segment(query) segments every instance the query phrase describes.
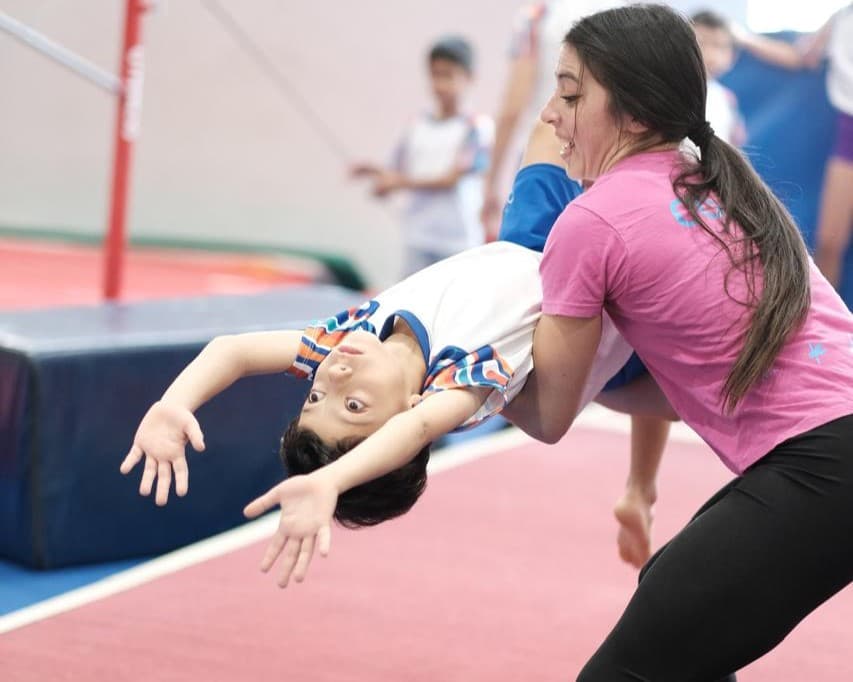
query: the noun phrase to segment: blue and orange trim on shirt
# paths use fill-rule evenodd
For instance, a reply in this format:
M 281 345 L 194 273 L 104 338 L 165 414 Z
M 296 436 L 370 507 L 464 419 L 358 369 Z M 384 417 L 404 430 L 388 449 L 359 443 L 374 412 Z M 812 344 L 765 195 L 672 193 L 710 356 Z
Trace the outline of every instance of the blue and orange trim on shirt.
M 369 320 L 370 316 L 378 309 L 379 303 L 371 299 L 360 306 L 351 308 L 323 321 L 317 321 L 305 328 L 295 360 L 288 372 L 299 378 L 313 380 L 316 370 L 332 349 L 339 345 L 348 334 L 357 330 L 362 330 L 375 334 L 376 330 Z
M 378 334 L 369 318 L 379 309 L 379 302 L 372 300 L 357 307 L 346 310 L 324 321 L 315 322 L 304 330 L 296 358 L 289 372 L 297 377 L 312 380 L 317 369 L 333 348 L 342 343 L 349 333 L 360 330 L 375 334 L 383 341 L 391 335 L 396 319 L 403 319 L 414 333 L 420 347 L 427 370 L 423 387 L 425 393 L 461 387 L 481 387 L 495 389 L 502 397 L 493 401 L 494 405 L 489 414 L 497 412 L 503 407 L 502 396 L 514 372 L 508 362 L 490 345 L 484 345 L 471 352 L 455 346 L 444 347 L 430 362 L 430 342 L 429 333 L 415 314 L 407 310 L 399 310 L 387 317 Z

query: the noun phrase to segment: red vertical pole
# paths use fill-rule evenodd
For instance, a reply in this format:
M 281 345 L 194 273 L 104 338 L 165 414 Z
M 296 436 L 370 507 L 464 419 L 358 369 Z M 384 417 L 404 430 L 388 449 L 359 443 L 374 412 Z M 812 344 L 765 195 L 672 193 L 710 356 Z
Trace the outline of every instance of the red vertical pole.
M 105 258 L 103 288 L 104 297 L 109 300 L 116 300 L 121 293 L 126 237 L 126 222 L 129 184 L 133 145 L 139 133 L 144 73 L 144 57 L 141 27 L 143 14 L 147 8 L 148 0 L 127 0 L 123 43 L 121 53 L 119 73 L 122 87 L 118 97 L 112 185 L 109 215 L 109 226 L 105 241 Z

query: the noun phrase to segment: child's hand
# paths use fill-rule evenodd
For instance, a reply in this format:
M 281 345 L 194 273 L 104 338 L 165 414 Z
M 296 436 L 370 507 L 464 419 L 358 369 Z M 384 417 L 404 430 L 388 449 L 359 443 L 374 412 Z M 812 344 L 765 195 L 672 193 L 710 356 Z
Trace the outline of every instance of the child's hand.
M 155 501 L 158 506 L 167 504 L 172 475 L 174 470 L 176 495 L 184 496 L 188 489 L 188 469 L 185 454 L 186 445 L 189 440 L 195 450 L 201 453 L 205 448 L 202 432 L 198 422 L 190 410 L 179 406 L 158 401 L 148 410 L 136 432 L 131 449 L 121 464 L 120 471 L 124 474 L 128 474 L 145 455 L 145 463 L 139 490 L 140 494 L 146 496 L 151 493 L 153 482 L 157 478 Z
M 385 197 L 394 191 L 404 188 L 405 184 L 404 178 L 401 174 L 391 171 L 383 171 L 376 174 L 373 184 L 372 191 L 373 195 L 379 198 Z
M 349 168 L 349 173 L 351 177 L 355 178 L 375 176 L 383 171 L 379 165 L 370 163 L 354 163 Z
M 276 505 L 281 507 L 279 525 L 267 548 L 260 567 L 266 573 L 281 554 L 279 586 L 285 588 L 291 576 L 298 582 L 304 580 L 315 549 L 323 556 L 327 556 L 330 548 L 331 523 L 338 497 L 337 490 L 328 477 L 321 470 L 305 476 L 292 476 L 253 501 L 243 511 L 248 518 L 255 518 Z
M 728 28 L 734 42 L 735 46 L 740 46 L 749 39 L 751 33 L 746 27 L 737 21 L 732 20 L 728 22 Z

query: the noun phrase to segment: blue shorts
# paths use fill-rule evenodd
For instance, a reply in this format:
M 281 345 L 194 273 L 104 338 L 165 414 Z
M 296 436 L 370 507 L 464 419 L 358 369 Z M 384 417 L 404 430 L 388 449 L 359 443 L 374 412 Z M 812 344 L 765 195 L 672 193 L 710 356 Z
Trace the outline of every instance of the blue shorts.
M 524 167 L 516 174 L 511 192 L 504 208 L 499 235 L 499 239 L 516 243 L 536 251 L 542 252 L 549 233 L 554 223 L 569 202 L 581 194 L 581 187 L 567 176 L 564 169 L 556 165 L 541 163 Z
M 556 165 L 541 163 L 524 167 L 517 173 L 503 213 L 499 239 L 516 243 L 541 252 L 553 225 L 568 203 L 581 194 L 581 187 L 567 176 L 564 169 Z M 619 372 L 606 383 L 604 391 L 615 389 L 628 384 L 648 371 L 635 352 Z
M 606 383 L 602 390 L 607 391 L 616 389 L 626 385 L 645 375 L 649 372 L 642 361 L 636 353 L 632 353 L 625 365 Z

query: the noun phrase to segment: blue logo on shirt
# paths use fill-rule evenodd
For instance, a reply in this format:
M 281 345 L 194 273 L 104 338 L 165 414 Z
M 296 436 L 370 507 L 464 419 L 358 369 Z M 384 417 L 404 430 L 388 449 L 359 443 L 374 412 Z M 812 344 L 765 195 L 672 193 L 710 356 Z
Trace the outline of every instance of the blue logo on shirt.
M 698 225 L 679 198 L 675 198 L 670 203 L 670 210 L 672 215 L 676 222 L 686 228 L 690 229 Z M 709 197 L 702 204 L 698 206 L 697 212 L 703 218 L 707 220 L 718 220 L 722 219 L 723 215 L 722 209 L 716 200 Z
M 820 358 L 827 352 L 825 348 L 822 344 L 818 343 L 815 344 L 809 343 L 809 358 L 815 360 L 817 364 L 821 364 Z

